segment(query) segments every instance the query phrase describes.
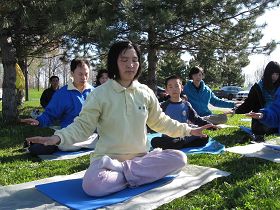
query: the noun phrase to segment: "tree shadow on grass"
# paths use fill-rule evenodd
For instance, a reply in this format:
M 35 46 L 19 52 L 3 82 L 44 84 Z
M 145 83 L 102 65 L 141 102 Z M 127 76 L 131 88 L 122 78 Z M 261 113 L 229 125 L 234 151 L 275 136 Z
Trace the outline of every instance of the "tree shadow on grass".
M 266 183 L 267 175 L 277 178 L 278 171 L 280 170 L 280 165 L 276 163 L 269 161 L 257 158 L 253 158 L 243 157 L 237 158 L 233 156 L 227 159 L 216 164 L 210 166 L 225 171 L 232 173 L 229 176 L 216 179 L 209 183 L 200 187 L 199 189 L 195 191 L 190 193 L 183 198 L 184 205 L 188 205 L 188 201 L 184 200 L 195 200 L 196 196 L 204 198 L 203 197 L 206 191 L 210 195 L 216 196 L 223 199 L 215 204 L 216 201 L 209 199 L 204 200 L 206 201 L 200 201 L 206 206 L 215 206 L 214 210 L 215 209 L 232 209 L 240 206 L 242 210 L 246 202 L 253 205 L 257 205 L 256 203 L 248 200 L 248 196 L 253 194 L 256 196 L 260 196 L 259 192 L 265 190 L 269 184 L 264 186 L 260 186 L 262 181 Z
M 227 177 L 228 180 L 234 183 L 238 182 L 239 181 L 243 181 L 252 177 L 259 173 L 265 172 L 269 169 L 271 169 L 275 168 L 276 170 L 280 166 L 273 162 L 266 160 L 258 158 L 249 157 L 241 156 L 240 158 L 230 159 L 232 160 L 228 161 L 221 162 L 214 166 L 215 167 L 226 171 L 231 173 L 231 176 Z
M 0 149 L 6 149 L 11 147 L 15 147 L 19 145 L 22 146 L 24 141 L 27 137 L 36 136 L 49 136 L 53 135 L 54 132 L 55 131 L 49 128 L 40 128 L 40 127 L 21 124 L 17 124 L 15 125 L 6 125 L 0 129 L 0 135 L 1 139 L 0 144 Z
M 244 205 L 244 202 L 248 202 L 245 197 L 252 193 L 256 193 L 256 197 L 258 194 L 256 191 L 262 191 L 263 186 L 259 186 L 261 181 L 267 179 L 267 174 L 277 174 L 280 168 L 279 164 L 270 161 L 257 158 L 246 157 L 242 157 L 237 159 L 233 159 L 230 161 L 226 161 L 218 164 L 214 167 L 221 169 L 231 173 L 231 175 L 226 177 L 222 177 L 221 179 L 217 179 L 216 183 L 213 183 L 207 186 L 206 186 L 209 190 L 214 187 L 220 188 L 223 193 L 224 203 L 225 209 L 230 209 L 239 205 L 240 206 Z
M 35 156 L 30 155 L 29 153 L 25 153 L 24 152 L 17 154 L 13 153 L 1 157 L 1 161 L 0 162 L 3 163 L 9 163 L 19 161 L 28 161 L 35 162 L 39 162 L 43 161 L 39 158 Z M 17 153 L 20 152 L 19 149 L 14 151 Z
M 250 139 L 249 138 L 245 138 L 249 135 L 240 130 L 234 130 L 229 133 L 229 135 L 221 134 L 223 135 L 218 135 L 214 137 L 213 138 L 223 144 L 227 147 L 232 147 L 234 146 L 248 144 Z
M 245 182 L 250 179 L 255 177 L 257 175 L 269 173 L 269 171 L 274 171 L 276 172 L 280 170 L 280 164 L 275 163 L 271 161 L 265 160 L 260 158 L 248 157 L 242 156 L 242 155 L 229 152 L 225 152 L 224 154 L 218 155 L 210 155 L 202 154 L 199 156 L 194 157 L 190 156 L 190 164 L 197 164 L 209 167 L 211 167 L 226 171 L 231 173 L 231 175 L 218 180 L 219 183 L 227 182 L 232 185 L 236 184 L 239 182 Z

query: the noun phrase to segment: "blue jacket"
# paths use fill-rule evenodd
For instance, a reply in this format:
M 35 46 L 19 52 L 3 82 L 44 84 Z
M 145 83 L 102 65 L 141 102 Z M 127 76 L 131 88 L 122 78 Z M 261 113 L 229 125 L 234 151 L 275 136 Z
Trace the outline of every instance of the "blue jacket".
M 207 116 L 212 114 L 213 113 L 209 110 L 208 105 L 210 104 L 217 107 L 230 108 L 234 108 L 235 104 L 232 102 L 228 102 L 218 98 L 215 95 L 210 88 L 206 85 L 205 84 L 203 80 L 200 83 L 199 89 L 197 89 L 193 83 L 193 80 L 189 80 L 185 86 L 184 85 L 183 93 L 188 96 L 188 101 L 190 102 L 192 106 L 198 114 L 198 115 L 203 116 Z
M 278 126 L 278 131 L 280 134 L 280 89 L 279 87 L 277 91 L 275 94 L 275 98 L 273 102 L 266 108 L 259 110 L 263 113 L 263 117 L 260 121 L 264 124 L 269 127 L 273 127 L 277 128 Z
M 72 123 L 75 117 L 78 116 L 82 108 L 82 106 L 90 92 L 94 89 L 91 85 L 87 84 L 86 88 L 82 93 L 73 86 L 72 82 L 69 82 L 68 85 L 63 86 L 63 87 L 56 91 L 51 100 L 45 109 L 45 111 L 37 118 L 40 127 L 47 127 L 53 125 L 54 120 L 59 120 L 61 128 L 67 127 L 68 125 Z

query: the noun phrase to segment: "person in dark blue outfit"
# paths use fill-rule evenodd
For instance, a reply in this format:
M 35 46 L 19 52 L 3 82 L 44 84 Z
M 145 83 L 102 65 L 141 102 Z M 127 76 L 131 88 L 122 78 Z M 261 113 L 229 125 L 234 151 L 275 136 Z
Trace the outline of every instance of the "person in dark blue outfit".
M 244 103 L 231 112 L 228 113 L 235 114 L 244 114 L 250 112 L 258 112 L 260 109 L 268 107 L 272 102 L 275 97 L 276 90 L 280 85 L 280 67 L 279 63 L 274 61 L 270 61 L 266 66 L 261 80 L 253 85 L 250 90 L 248 96 L 245 100 Z M 264 134 L 270 134 L 277 133 L 277 126 L 275 127 L 267 126 L 257 119 L 252 119 L 251 128 L 254 135 L 251 137 L 254 141 L 259 142 L 264 141 Z
M 211 124 L 211 123 L 201 118 L 192 107 L 188 101 L 184 100 L 180 97 L 183 88 L 182 81 L 180 77 L 174 75 L 167 78 L 165 82 L 166 87 L 166 91 L 170 97 L 167 101 L 161 103 L 161 108 L 169 117 L 182 123 L 187 123 L 191 126 L 195 127 L 202 126 L 207 124 Z M 166 135 L 161 136 L 163 137 L 155 137 L 151 140 L 151 144 L 153 148 L 171 149 L 180 149 L 189 147 L 193 147 L 202 146 L 206 145 L 208 141 L 208 137 L 204 138 L 195 136 L 191 136 L 180 138 L 173 138 Z
M 259 112 L 252 112 L 245 114 L 248 116 L 253 118 L 254 119 L 258 119 L 262 123 L 269 127 L 274 128 L 278 128 L 278 132 L 280 135 L 280 86 L 277 90 L 277 91 L 275 94 L 275 100 L 273 100 L 271 104 L 267 107 L 259 110 Z

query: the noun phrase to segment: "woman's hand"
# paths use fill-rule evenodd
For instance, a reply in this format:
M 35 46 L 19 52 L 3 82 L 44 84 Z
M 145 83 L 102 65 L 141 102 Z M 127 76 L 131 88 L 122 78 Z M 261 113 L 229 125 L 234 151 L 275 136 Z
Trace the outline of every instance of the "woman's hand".
M 25 123 L 31 125 L 38 126 L 39 125 L 39 121 L 35 119 L 31 118 L 26 118 L 28 119 L 20 119 L 21 124 L 22 123 Z
M 234 115 L 235 113 L 235 111 L 233 110 L 230 110 L 222 112 L 226 115 Z
M 251 112 L 247 113 L 244 115 L 255 119 L 262 119 L 263 117 L 263 113 Z
M 34 137 L 26 138 L 26 141 L 29 143 L 37 143 L 45 145 L 45 146 L 50 145 L 58 145 L 60 142 L 61 141 L 59 136 L 53 135 L 54 136 L 46 137 L 36 136 Z
M 237 107 L 244 103 L 244 101 L 234 101 L 234 103 Z
M 207 136 L 207 135 L 202 133 L 203 130 L 211 128 L 215 128 L 216 126 L 212 124 L 208 124 L 197 128 L 192 128 L 190 134 L 193 136 L 197 136 L 206 138 Z

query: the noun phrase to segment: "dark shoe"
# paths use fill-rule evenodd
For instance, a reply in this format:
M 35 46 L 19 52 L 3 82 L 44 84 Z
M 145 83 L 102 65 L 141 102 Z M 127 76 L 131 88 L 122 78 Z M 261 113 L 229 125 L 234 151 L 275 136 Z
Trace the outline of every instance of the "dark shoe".
M 25 140 L 24 139 L 23 145 L 23 149 L 30 147 L 29 146 L 28 142 Z
M 240 139 L 236 140 L 236 143 L 242 143 L 240 144 L 247 143 L 253 141 L 253 139 L 256 137 L 254 135 L 250 135 L 248 134 L 244 136 L 243 135 L 242 139 Z
M 263 135 L 255 135 L 255 138 L 251 141 L 254 143 L 260 143 L 265 141 L 265 140 Z
M 18 150 L 19 152 L 28 153 L 29 153 L 28 147 L 29 149 L 29 144 L 25 139 L 22 146 L 22 148 Z

